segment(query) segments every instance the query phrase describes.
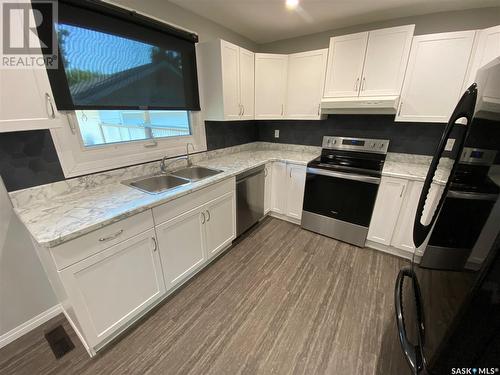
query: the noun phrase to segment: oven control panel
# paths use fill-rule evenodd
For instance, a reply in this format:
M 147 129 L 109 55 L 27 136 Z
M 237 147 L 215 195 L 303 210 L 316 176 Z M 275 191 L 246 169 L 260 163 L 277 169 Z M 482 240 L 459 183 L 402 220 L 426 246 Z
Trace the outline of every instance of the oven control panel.
M 353 151 L 386 154 L 388 149 L 389 144 L 389 140 L 380 139 L 353 138 L 349 137 L 324 136 L 323 139 L 322 147 L 326 149 L 331 149 Z

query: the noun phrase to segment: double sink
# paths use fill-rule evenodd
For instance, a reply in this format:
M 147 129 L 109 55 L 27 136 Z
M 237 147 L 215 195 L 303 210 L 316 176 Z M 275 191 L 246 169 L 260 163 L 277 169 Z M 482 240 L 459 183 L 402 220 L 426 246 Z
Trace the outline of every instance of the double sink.
M 162 174 L 124 181 L 122 183 L 149 193 L 159 193 L 185 185 L 195 181 L 198 181 L 221 173 L 223 171 L 214 169 L 197 166 L 191 166 L 166 174 Z

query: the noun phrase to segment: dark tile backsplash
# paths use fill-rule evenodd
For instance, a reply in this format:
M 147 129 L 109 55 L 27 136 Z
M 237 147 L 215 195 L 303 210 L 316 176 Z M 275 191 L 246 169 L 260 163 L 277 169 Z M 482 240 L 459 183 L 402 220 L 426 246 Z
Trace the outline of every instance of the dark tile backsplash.
M 422 123 L 394 122 L 394 115 L 330 115 L 327 119 L 319 121 L 287 120 L 259 121 L 228 121 L 224 122 L 206 121 L 205 126 L 208 151 L 258 141 L 320 146 L 324 135 L 390 139 L 389 151 L 415 154 L 432 155 L 439 141 L 444 125 L 437 123 Z M 10 133 L 0 133 L 0 172 L 8 191 L 21 189 L 62 180 L 64 177 L 49 130 L 36 130 Z M 482 120 L 473 128 L 479 132 L 470 135 L 472 140 L 483 148 L 500 149 L 500 126 L 492 126 L 491 121 Z M 274 138 L 274 129 L 280 130 L 280 138 Z M 496 161 L 500 164 L 500 152 Z M 481 132 L 481 140 L 476 138 Z
M 259 130 L 259 140 L 262 141 L 320 146 L 324 135 L 390 139 L 389 152 L 396 152 L 427 155 L 432 155 L 438 143 L 445 124 L 435 123 L 422 123 L 394 122 L 394 115 L 330 115 L 327 119 L 319 121 L 285 120 L 259 121 L 257 125 Z M 274 138 L 274 129 L 279 129 L 279 139 Z
M 35 130 L 33 131 L 28 131 L 5 133 L 0 133 L 0 174 L 8 191 L 16 190 L 63 180 L 64 176 L 49 130 Z
M 255 123 L 255 121 L 223 121 L 219 122 L 213 121 L 206 121 L 205 125 L 207 145 L 208 150 L 213 150 L 258 141 L 258 128 Z

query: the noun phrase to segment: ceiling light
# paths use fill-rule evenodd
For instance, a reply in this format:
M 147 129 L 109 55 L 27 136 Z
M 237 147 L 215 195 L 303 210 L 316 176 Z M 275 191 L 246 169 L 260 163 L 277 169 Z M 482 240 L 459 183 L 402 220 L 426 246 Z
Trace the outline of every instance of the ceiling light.
M 286 0 L 286 7 L 289 9 L 293 9 L 297 8 L 298 4 L 299 4 L 299 0 Z

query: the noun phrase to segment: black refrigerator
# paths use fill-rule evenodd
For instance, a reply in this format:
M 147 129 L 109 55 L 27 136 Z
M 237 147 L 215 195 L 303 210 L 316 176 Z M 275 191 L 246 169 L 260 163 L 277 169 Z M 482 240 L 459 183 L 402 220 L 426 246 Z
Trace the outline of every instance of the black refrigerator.
M 475 83 L 468 88 L 457 105 L 444 131 L 432 161 L 422 190 L 414 221 L 413 236 L 416 249 L 411 265 L 400 270 L 395 284 L 394 299 L 397 330 L 402 353 L 408 365 L 408 374 L 500 374 L 500 223 L 498 195 L 498 185 L 491 173 L 500 163 L 500 159 L 497 152 L 500 148 L 500 95 L 492 95 L 500 92 L 500 57 L 479 70 Z M 433 178 L 439 168 L 449 175 L 439 200 L 423 223 L 423 214 L 429 192 L 433 185 Z M 452 151 L 445 151 L 446 145 L 451 137 L 456 141 Z

